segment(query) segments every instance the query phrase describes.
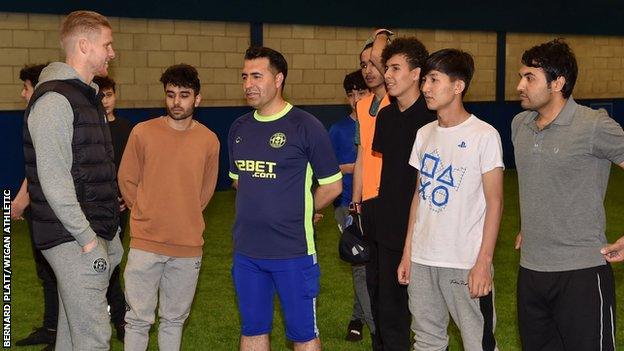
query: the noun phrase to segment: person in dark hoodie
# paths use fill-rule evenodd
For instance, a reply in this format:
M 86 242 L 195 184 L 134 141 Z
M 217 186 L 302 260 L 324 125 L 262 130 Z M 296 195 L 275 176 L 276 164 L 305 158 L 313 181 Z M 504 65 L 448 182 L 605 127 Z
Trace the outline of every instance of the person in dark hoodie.
M 60 40 L 66 55 L 66 63 L 52 62 L 43 71 L 25 113 L 24 150 L 33 229 L 33 238 L 36 248 L 40 249 L 52 267 L 57 278 L 59 297 L 59 313 L 56 343 L 56 350 L 108 350 L 111 332 L 107 311 L 106 292 L 111 272 L 120 262 L 123 252 L 119 236 L 119 204 L 112 142 L 103 106 L 97 94 L 98 86 L 92 82 L 94 75 L 107 75 L 108 62 L 114 58 L 111 27 L 105 16 L 89 11 L 75 11 L 68 15 L 61 25 Z
M 100 94 L 111 134 L 111 139 L 113 143 L 115 166 L 118 171 L 125 148 L 132 128 L 131 122 L 123 118 L 115 116 L 116 96 L 116 84 L 114 80 L 107 76 L 96 76 L 93 81 L 98 85 Z M 117 339 L 123 342 L 125 334 L 125 324 L 126 303 L 121 282 L 120 266 L 117 266 L 112 273 L 107 294 L 107 298 L 110 308 L 110 312 L 111 320 L 115 328 Z M 119 193 L 118 198 L 120 202 L 120 231 L 119 236 L 122 243 L 129 214 L 129 210 Z
M 29 195 L 27 189 L 27 182 L 25 178 L 18 192 L 11 204 L 11 217 L 15 220 L 25 219 L 31 239 L 33 254 L 37 276 L 41 280 L 43 291 L 44 309 L 42 326 L 33 328 L 33 330 L 28 336 L 16 341 L 15 346 L 22 346 L 44 344 L 48 345 L 43 350 L 53 350 L 56 334 L 56 328 L 58 317 L 58 296 L 56 284 L 56 279 L 53 271 L 49 264 L 43 256 L 40 250 L 36 249 L 32 237 L 32 229 L 30 211 L 29 207 L 30 201 Z M 46 65 L 44 64 L 37 64 L 35 65 L 27 65 L 19 71 L 19 77 L 23 82 L 23 88 L 21 91 L 20 96 L 28 103 L 39 80 L 40 73 Z

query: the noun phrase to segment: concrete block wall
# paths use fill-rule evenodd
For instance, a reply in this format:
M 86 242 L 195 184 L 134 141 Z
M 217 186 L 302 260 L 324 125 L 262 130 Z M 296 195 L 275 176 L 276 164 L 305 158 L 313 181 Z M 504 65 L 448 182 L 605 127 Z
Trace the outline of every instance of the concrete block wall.
M 574 89 L 573 96 L 578 99 L 601 98 L 624 98 L 624 38 L 612 36 L 594 36 L 543 34 L 515 34 L 509 33 L 507 37 L 506 60 L 506 80 L 505 95 L 507 100 L 519 100 L 516 88 L 518 81 L 518 71 L 522 54 L 530 47 L 558 38 L 564 38 L 575 53 L 579 69 L 577 81 Z
M 163 107 L 164 90 L 158 79 L 166 67 L 179 63 L 188 63 L 198 68 L 202 85 L 202 106 L 236 106 L 245 104 L 240 83 L 240 69 L 245 51 L 251 42 L 249 24 L 243 23 L 121 18 L 109 17 L 113 30 L 116 58 L 110 63 L 109 74 L 117 81 L 118 107 Z M 58 31 L 63 16 L 34 14 L 0 13 L 0 110 L 23 109 L 25 104 L 19 96 L 22 83 L 19 79 L 19 71 L 26 63 L 31 64 L 63 60 L 65 56 L 60 48 Z
M 176 63 L 187 63 L 197 67 L 202 81 L 203 106 L 244 106 L 240 75 L 244 53 L 250 42 L 250 26 L 246 23 L 121 18 L 109 17 L 114 33 L 114 46 L 117 56 L 111 63 L 110 74 L 118 83 L 118 107 L 158 107 L 163 105 L 163 89 L 158 80 L 165 67 Z M 345 74 L 359 68 L 359 54 L 364 42 L 372 32 L 373 28 L 300 25 L 263 24 L 263 40 L 265 45 L 281 51 L 289 62 L 289 72 L 285 88 L 285 96 L 294 104 L 346 104 L 342 83 Z M 25 108 L 19 95 L 21 84 L 18 71 L 26 64 L 63 60 L 63 54 L 59 47 L 58 30 L 63 17 L 59 15 L 0 13 L 0 110 L 16 110 Z M 578 98 L 624 98 L 624 37 L 566 36 L 576 54 L 579 64 L 579 75 L 574 96 Z M 466 97 L 466 101 L 494 101 L 496 78 L 496 34 L 492 32 L 400 29 L 392 28 L 398 36 L 417 36 L 431 52 L 448 47 L 457 47 L 471 53 L 475 59 L 476 71 L 469 91 Z M 517 71 L 522 52 L 533 45 L 550 40 L 558 35 L 508 33 L 506 52 L 506 100 L 516 100 Z
M 359 68 L 359 55 L 365 41 L 373 33 L 373 28 L 362 28 L 292 25 L 265 24 L 263 30 L 265 45 L 281 51 L 286 57 L 289 64 L 289 73 L 284 93 L 295 103 L 310 104 L 345 103 L 342 83 L 344 76 L 348 73 Z M 494 100 L 495 96 L 496 33 L 430 30 L 394 29 L 396 36 L 415 36 L 423 42 L 430 52 L 449 47 L 458 47 L 473 54 L 477 71 L 466 98 L 470 101 Z

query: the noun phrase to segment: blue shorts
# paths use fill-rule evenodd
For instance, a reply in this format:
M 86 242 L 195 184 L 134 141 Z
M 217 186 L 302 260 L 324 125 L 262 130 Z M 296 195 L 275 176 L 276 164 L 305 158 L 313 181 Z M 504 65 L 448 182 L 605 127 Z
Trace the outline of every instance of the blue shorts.
M 320 269 L 316 259 L 316 255 L 312 255 L 289 259 L 257 259 L 235 253 L 233 261 L 232 273 L 238 301 L 242 327 L 242 336 L 256 336 L 270 333 L 272 329 L 274 308 L 273 304 L 275 291 L 277 291 L 286 325 L 286 337 L 293 342 L 305 342 L 318 338 L 318 329 L 316 323 L 316 298 L 319 292 Z

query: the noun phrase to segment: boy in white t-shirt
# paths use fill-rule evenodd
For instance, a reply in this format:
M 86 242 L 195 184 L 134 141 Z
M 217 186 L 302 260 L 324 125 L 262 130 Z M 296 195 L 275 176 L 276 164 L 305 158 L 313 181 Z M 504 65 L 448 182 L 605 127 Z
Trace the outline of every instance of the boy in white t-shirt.
M 469 54 L 455 49 L 444 49 L 430 55 L 424 67 L 422 89 L 428 108 L 437 112 L 437 120 L 424 126 L 418 131 L 409 163 L 418 169 L 417 189 L 412 201 L 408 230 L 402 260 L 397 272 L 400 284 L 409 284 L 408 290 L 413 330 L 415 334 L 414 350 L 444 350 L 448 345 L 447 328 L 450 314 L 460 330 L 465 350 L 498 350 L 494 336 L 495 316 L 493 297 L 492 262 L 503 206 L 503 166 L 500 136 L 494 128 L 465 110 L 462 100 L 467 90 L 474 71 L 473 59 Z

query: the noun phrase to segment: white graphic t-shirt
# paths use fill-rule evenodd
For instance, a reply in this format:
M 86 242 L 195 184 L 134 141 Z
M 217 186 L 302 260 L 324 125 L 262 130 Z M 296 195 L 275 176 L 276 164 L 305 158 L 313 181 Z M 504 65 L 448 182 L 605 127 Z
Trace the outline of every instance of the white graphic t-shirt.
M 467 120 L 456 126 L 445 128 L 438 126 L 438 120 L 430 123 L 418 130 L 409 163 L 419 170 L 420 185 L 417 190 L 420 198 L 412 241 L 411 261 L 420 264 L 439 267 L 466 269 L 471 269 L 476 261 L 482 240 L 486 205 L 482 181 L 482 175 L 498 167 L 504 168 L 502 157 L 502 148 L 499 133 L 490 125 L 472 114 Z

